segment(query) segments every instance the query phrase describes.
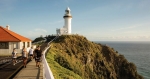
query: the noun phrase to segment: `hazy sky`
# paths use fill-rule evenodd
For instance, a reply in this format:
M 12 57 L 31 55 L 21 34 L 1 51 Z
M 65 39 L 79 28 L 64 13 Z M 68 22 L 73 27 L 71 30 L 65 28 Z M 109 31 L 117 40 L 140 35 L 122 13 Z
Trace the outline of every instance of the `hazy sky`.
M 31 39 L 33 39 L 41 35 L 45 36 L 50 34 L 56 34 L 56 28 L 60 28 L 64 26 L 64 22 L 63 15 L 64 17 L 66 7 L 68 6 L 70 7 L 72 16 L 73 16 L 72 21 L 72 33 L 74 34 L 78 34 L 83 35 L 92 41 L 150 41 L 150 0 L 0 0 L 0 26 L 6 27 L 4 26 L 9 25 L 10 25 L 10 29 L 15 32 Z

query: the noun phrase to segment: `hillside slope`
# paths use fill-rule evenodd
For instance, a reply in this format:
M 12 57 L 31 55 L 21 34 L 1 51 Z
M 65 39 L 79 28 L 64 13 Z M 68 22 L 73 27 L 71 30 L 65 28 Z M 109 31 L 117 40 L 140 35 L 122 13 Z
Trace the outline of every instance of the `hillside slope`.
M 55 78 L 56 79 L 143 79 L 143 77 L 138 74 L 136 68 L 136 66 L 132 63 L 128 62 L 123 55 L 117 54 L 119 53 L 109 47 L 104 45 L 98 44 L 88 41 L 85 37 L 77 35 L 65 35 L 61 36 L 50 45 L 52 45 L 47 55 L 47 59 Z

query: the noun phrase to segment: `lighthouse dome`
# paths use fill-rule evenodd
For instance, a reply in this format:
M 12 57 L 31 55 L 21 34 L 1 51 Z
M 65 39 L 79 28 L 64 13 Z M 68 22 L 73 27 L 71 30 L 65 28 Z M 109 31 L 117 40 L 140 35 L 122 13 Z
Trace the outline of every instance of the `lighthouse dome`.
M 70 11 L 70 8 L 68 7 L 65 9 Z

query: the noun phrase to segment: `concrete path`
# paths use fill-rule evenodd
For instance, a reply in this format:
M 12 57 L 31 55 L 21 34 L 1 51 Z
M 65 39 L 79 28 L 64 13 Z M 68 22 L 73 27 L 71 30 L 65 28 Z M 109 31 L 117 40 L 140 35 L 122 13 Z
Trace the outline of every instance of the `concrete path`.
M 41 63 L 41 67 L 39 68 L 37 68 L 35 64 L 36 64 L 34 60 L 30 61 L 27 65 L 25 69 L 24 67 L 13 79 L 43 79 L 43 70 L 42 61 Z

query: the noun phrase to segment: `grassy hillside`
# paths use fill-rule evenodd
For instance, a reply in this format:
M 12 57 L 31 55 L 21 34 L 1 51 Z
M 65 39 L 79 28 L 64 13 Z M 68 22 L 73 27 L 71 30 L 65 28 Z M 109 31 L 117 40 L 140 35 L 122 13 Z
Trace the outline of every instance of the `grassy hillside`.
M 119 54 L 111 48 L 107 46 L 104 46 L 100 44 L 96 44 L 87 40 L 85 37 L 77 35 L 64 35 L 62 36 L 61 36 L 50 45 L 52 45 L 47 55 L 47 59 L 50 67 L 54 75 L 55 79 L 143 79 L 143 77 L 138 74 L 136 70 L 136 66 L 132 63 L 128 62 L 124 57 L 124 56 Z

